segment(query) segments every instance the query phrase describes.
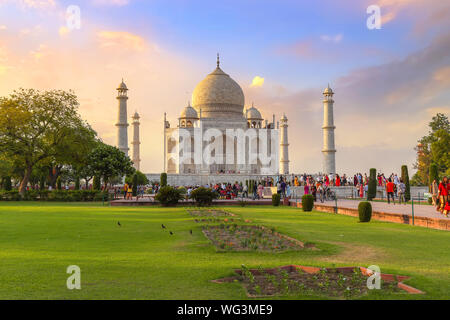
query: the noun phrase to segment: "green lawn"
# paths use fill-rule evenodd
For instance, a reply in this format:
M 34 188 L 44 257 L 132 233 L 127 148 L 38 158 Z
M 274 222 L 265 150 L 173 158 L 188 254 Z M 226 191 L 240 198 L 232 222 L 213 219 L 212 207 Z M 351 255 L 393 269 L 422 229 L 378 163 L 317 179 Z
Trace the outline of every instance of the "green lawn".
M 0 208 L 0 299 L 247 299 L 245 293 L 239 283 L 216 284 L 209 280 L 233 275 L 233 269 L 245 264 L 250 267 L 271 267 L 289 264 L 298 264 L 316 266 L 361 266 L 378 265 L 382 272 L 412 276 L 407 283 L 426 292 L 426 295 L 393 294 L 385 297 L 378 292 L 372 292 L 364 299 L 450 299 L 450 232 L 384 222 L 358 223 L 356 218 L 317 212 L 305 213 L 296 208 L 263 206 L 253 207 L 231 207 L 226 209 L 244 218 L 249 218 L 262 225 L 273 226 L 279 231 L 303 241 L 314 242 L 320 250 L 314 251 L 275 253 L 234 252 L 218 253 L 201 232 L 200 227 L 187 212 L 185 208 L 162 208 L 104 207 L 100 204 L 73 204 L 10 202 L 2 202 Z M 81 290 L 67 290 L 66 285 L 66 268 L 70 265 L 78 265 L 81 269 Z M 174 232 L 173 236 L 161 229 L 161 222 Z M 307 296 L 289 296 L 279 298 L 311 299 Z M 123 227 L 117 226 L 119 220 Z

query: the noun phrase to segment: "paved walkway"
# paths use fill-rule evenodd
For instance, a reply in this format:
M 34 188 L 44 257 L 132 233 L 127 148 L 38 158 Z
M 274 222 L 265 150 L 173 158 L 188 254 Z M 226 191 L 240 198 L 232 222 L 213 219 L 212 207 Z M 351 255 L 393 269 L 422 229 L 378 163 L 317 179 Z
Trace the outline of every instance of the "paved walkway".
M 405 205 L 403 204 L 389 204 L 382 202 L 371 202 L 373 211 L 401 214 L 412 215 L 412 208 L 411 203 Z M 434 206 L 428 205 L 414 205 L 414 216 L 419 216 L 438 219 L 445 219 L 450 220 L 450 218 L 446 218 L 442 213 L 436 211 Z M 345 208 L 358 209 L 359 200 L 338 200 L 338 207 Z M 335 207 L 335 201 L 325 201 L 323 205 L 331 206 Z M 316 202 L 315 204 L 320 205 L 320 202 Z

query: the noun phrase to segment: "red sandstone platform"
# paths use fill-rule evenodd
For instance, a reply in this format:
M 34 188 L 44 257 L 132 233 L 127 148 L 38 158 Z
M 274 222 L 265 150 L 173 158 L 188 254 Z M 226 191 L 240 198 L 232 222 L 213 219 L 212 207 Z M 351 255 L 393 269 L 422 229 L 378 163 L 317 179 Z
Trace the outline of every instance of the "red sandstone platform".
M 414 205 L 414 220 L 412 214 L 412 208 L 411 204 L 388 204 L 384 202 L 371 202 L 372 206 L 372 219 L 376 220 L 407 224 L 442 230 L 450 230 L 450 218 L 448 218 L 436 211 L 434 207 L 430 205 Z M 359 216 L 358 211 L 359 200 L 347 200 L 343 199 L 337 201 L 337 213 L 336 210 L 336 203 L 333 201 L 327 201 L 323 203 L 316 202 L 314 206 L 314 210 L 325 212 L 354 216 Z M 301 202 L 291 200 L 289 205 L 301 208 Z

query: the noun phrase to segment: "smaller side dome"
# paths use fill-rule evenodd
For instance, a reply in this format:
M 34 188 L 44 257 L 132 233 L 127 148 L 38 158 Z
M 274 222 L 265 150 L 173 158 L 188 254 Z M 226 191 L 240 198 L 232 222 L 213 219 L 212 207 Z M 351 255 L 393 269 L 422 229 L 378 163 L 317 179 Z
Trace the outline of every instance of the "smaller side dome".
M 258 109 L 255 108 L 252 103 L 252 107 L 248 109 L 247 108 L 246 115 L 247 119 L 263 120 L 261 114 Z
M 183 109 L 181 113 L 180 118 L 193 119 L 198 119 L 198 115 L 196 110 L 188 103 L 188 106 L 187 106 Z

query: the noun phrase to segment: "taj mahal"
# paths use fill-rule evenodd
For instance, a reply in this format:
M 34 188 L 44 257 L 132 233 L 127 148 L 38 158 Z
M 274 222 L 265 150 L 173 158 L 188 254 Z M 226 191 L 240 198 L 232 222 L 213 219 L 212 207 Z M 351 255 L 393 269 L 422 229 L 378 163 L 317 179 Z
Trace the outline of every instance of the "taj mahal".
M 245 107 L 245 96 L 240 85 L 221 69 L 219 55 L 217 55 L 216 68 L 197 84 L 192 94 L 192 98 L 182 110 L 175 124 L 169 123 L 165 112 L 163 125 L 164 165 L 163 172 L 168 173 L 168 184 L 181 185 L 208 184 L 249 180 L 269 176 L 290 175 L 289 163 L 288 118 L 284 113 L 277 121 L 274 113 L 270 119 L 265 119 L 253 103 Z M 333 90 L 328 86 L 323 93 L 324 114 L 323 131 L 324 146 L 322 151 L 323 157 L 323 172 L 329 174 L 335 173 L 335 156 L 333 108 Z M 117 133 L 117 147 L 127 155 L 130 151 L 128 145 L 127 93 L 128 89 L 123 79 L 117 89 L 118 110 Z M 136 111 L 132 118 L 133 133 L 131 158 L 136 169 L 140 169 L 140 156 L 139 115 Z M 159 180 L 160 173 L 147 174 L 150 181 Z

